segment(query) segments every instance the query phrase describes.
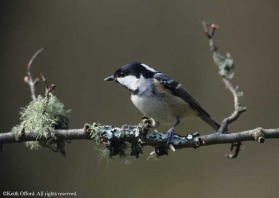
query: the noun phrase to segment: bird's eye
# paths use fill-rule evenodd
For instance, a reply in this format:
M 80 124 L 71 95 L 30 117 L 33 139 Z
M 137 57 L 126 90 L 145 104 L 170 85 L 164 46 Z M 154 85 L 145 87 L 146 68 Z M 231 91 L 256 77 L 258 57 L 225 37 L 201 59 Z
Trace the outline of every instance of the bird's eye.
M 125 72 L 124 71 L 120 71 L 119 74 L 120 78 L 121 77 L 125 76 Z

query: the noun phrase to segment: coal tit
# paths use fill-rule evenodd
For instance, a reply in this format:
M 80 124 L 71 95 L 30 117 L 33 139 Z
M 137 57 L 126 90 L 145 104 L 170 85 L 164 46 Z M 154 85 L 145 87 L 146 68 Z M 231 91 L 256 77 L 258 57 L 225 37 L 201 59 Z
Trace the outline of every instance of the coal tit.
M 116 70 L 114 74 L 104 79 L 106 81 L 114 81 L 127 88 L 131 94 L 131 99 L 134 104 L 143 114 L 152 119 L 157 127 L 160 123 L 171 127 L 168 131 L 167 144 L 171 143 L 173 137 L 174 129 L 180 122 L 181 118 L 189 116 L 196 116 L 200 118 L 216 130 L 220 128 L 219 124 L 213 120 L 210 116 L 182 85 L 164 74 L 154 69 L 143 63 L 137 62 L 129 63 Z

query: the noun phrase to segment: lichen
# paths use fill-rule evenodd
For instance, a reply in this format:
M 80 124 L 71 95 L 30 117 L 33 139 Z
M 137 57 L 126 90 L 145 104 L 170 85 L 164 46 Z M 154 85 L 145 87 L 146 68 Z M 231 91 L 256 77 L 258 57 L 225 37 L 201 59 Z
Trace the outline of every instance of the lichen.
M 92 123 L 94 124 L 86 124 L 85 127 L 86 127 L 88 132 L 90 133 L 90 137 L 94 140 L 95 140 L 96 144 L 99 145 L 100 143 L 101 141 L 102 143 L 101 136 L 100 125 L 96 123 Z
M 213 52 L 213 57 L 214 63 L 218 66 L 219 70 L 219 74 L 222 76 L 224 76 L 229 79 L 232 79 L 234 76 L 234 62 L 229 53 L 226 54 L 226 56 L 224 56 L 217 52 L 215 52 L 214 54 Z
M 54 134 L 55 129 L 67 129 L 69 122 L 69 114 L 70 110 L 65 110 L 64 104 L 59 101 L 56 96 L 49 92 L 49 97 L 43 97 L 39 95 L 36 100 L 30 102 L 27 107 L 21 109 L 20 114 L 21 115 L 20 119 L 20 123 L 11 130 L 14 132 L 18 132 L 22 130 L 29 131 L 36 133 L 36 137 L 41 141 L 30 141 L 25 144 L 31 149 L 36 149 L 40 148 L 44 143 L 43 147 L 48 147 L 51 145 L 45 145 L 46 142 L 50 142 L 53 144 L 54 141 L 43 141 L 52 138 L 50 139 L 56 140 L 55 133 Z

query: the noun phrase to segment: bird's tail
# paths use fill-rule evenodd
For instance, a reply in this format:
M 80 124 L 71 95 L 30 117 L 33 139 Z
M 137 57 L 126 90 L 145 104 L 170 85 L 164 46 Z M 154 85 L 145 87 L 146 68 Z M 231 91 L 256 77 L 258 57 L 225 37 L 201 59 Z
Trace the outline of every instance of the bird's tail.
M 203 115 L 205 116 L 201 116 L 199 117 L 214 129 L 217 131 L 219 130 L 220 126 L 220 124 L 215 121 L 208 115 Z

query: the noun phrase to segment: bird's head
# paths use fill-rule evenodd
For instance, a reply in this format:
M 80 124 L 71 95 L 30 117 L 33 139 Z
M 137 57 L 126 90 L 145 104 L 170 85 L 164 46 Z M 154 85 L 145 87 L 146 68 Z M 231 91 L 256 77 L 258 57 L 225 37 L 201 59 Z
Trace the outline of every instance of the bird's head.
M 151 79 L 154 75 L 154 74 L 159 72 L 143 63 L 137 62 L 133 62 L 122 66 L 122 67 L 115 71 L 113 75 L 108 77 L 103 80 L 108 81 L 114 81 L 120 84 L 128 89 L 132 92 L 135 92 L 139 90 L 141 86 L 145 86 L 145 83 Z

